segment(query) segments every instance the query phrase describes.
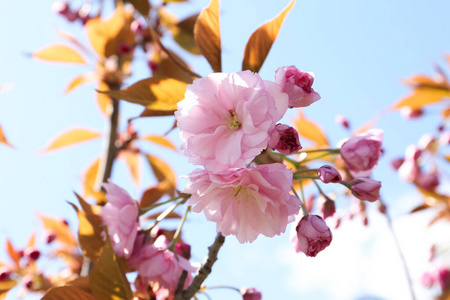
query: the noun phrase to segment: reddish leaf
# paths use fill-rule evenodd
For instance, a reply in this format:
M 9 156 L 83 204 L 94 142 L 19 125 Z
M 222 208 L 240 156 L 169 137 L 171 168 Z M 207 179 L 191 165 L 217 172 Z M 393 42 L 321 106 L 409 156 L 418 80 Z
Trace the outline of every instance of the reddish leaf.
M 152 61 L 155 65 L 153 72 L 153 77 L 167 78 L 171 78 L 176 79 L 180 81 L 188 83 L 192 83 L 194 78 L 188 73 L 184 70 L 190 70 L 190 67 L 178 56 L 170 50 L 166 49 L 167 53 L 164 51 L 155 49 L 152 59 Z M 171 56 L 169 58 L 168 52 Z
M 85 59 L 75 50 L 71 47 L 66 45 L 60 44 L 55 44 L 43 48 L 31 54 L 31 56 L 35 58 L 54 62 L 75 63 L 86 64 Z
M 222 68 L 221 53 L 220 27 L 219 22 L 219 14 L 220 0 L 212 0 L 208 8 L 204 9 L 199 15 L 194 27 L 194 34 L 195 40 L 200 50 L 200 51 L 210 64 L 214 72 L 221 72 Z
M 277 16 L 273 19 L 260 27 L 254 32 L 253 32 L 248 41 L 245 48 L 243 61 L 242 66 L 242 70 L 250 70 L 253 72 L 258 72 L 263 64 L 272 46 L 278 35 L 280 29 L 283 23 L 286 16 L 294 5 L 295 1 L 296 0 L 292 0 L 288 6 Z
M 70 129 L 63 132 L 57 136 L 41 151 L 44 152 L 52 151 L 61 148 L 69 146 L 97 138 L 101 136 L 101 133 L 89 129 L 77 128 L 73 128 L 75 129 Z
M 166 219 L 181 219 L 182 217 L 182 216 L 174 212 L 170 212 L 163 218 Z M 158 212 L 160 213 L 155 213 L 151 215 L 145 217 L 146 220 L 152 220 L 156 219 L 160 216 L 162 212 Z

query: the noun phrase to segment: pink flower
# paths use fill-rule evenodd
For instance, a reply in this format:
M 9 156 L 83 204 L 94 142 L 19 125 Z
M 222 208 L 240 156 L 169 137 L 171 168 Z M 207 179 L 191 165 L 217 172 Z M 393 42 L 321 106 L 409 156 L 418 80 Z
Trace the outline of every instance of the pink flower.
M 231 168 L 242 167 L 251 162 L 268 145 L 269 135 L 275 127 L 276 122 L 282 118 L 287 109 L 288 96 L 282 93 L 278 85 L 270 81 L 263 81 L 258 74 L 246 71 L 236 73 L 214 73 L 204 78 L 198 79 L 188 86 L 184 99 L 178 103 L 178 109 L 175 114 L 180 131 L 181 143 L 181 148 L 188 157 L 191 163 L 204 166 L 206 170 L 216 173 L 223 172 Z
M 370 170 L 375 167 L 381 154 L 382 136 L 382 129 L 372 129 L 365 133 L 354 136 L 347 140 L 341 147 L 340 152 L 343 159 L 351 174 L 355 177 L 366 177 L 371 174 Z
M 197 212 L 204 211 L 207 219 L 217 223 L 217 231 L 225 235 L 235 234 L 240 243 L 251 242 L 260 234 L 270 237 L 280 234 L 285 231 L 287 224 L 293 220 L 293 216 L 298 212 L 300 205 L 300 200 L 289 193 L 292 183 L 293 173 L 280 163 L 273 163 L 242 169 L 236 169 L 220 175 L 208 173 L 204 170 L 194 170 L 190 175 L 190 180 L 183 192 L 192 194 L 188 204 L 193 206 L 192 211 Z
M 291 242 L 295 248 L 296 252 L 304 252 L 307 256 L 314 257 L 328 246 L 329 246 L 332 240 L 332 234 L 329 228 L 324 221 L 320 216 L 308 214 L 303 217 L 300 221 L 291 235 Z
M 406 149 L 405 154 L 405 158 L 403 162 L 398 169 L 398 173 L 400 178 L 408 182 L 413 182 L 417 179 L 420 174 L 420 168 L 418 164 L 418 160 L 423 152 L 415 145 L 409 145 Z
M 102 207 L 100 214 L 104 224 L 108 227 L 108 232 L 112 242 L 114 251 L 118 256 L 128 258 L 132 252 L 135 239 L 137 234 L 139 209 L 137 204 L 124 189 L 123 189 L 111 182 L 102 184 L 106 191 L 106 198 L 108 203 Z
M 416 179 L 416 184 L 421 188 L 428 191 L 433 191 L 438 186 L 440 182 L 438 174 L 434 172 L 430 172 L 428 173 L 420 173 Z
M 322 213 L 323 218 L 326 219 L 329 217 L 333 216 L 336 211 L 336 206 L 334 201 L 327 197 L 324 197 L 324 198 L 322 201 L 320 208 L 320 210 Z
M 269 146 L 274 149 L 283 154 L 288 155 L 293 154 L 299 151 L 302 147 L 300 143 L 299 136 L 297 130 L 290 126 L 282 124 L 277 124 L 274 129 L 271 133 L 269 142 Z
M 431 288 L 433 286 L 437 279 L 433 274 L 429 272 L 424 272 L 426 273 L 423 273 L 420 279 L 421 282 L 423 286 L 427 288 Z
M 380 198 L 379 191 L 381 187 L 381 182 L 367 178 L 358 178 L 353 180 L 350 184 L 351 184 L 351 190 L 353 195 L 357 198 L 361 200 L 366 200 L 370 202 L 374 202 Z
M 439 267 L 436 273 L 436 279 L 440 286 L 443 291 L 450 287 L 450 270 L 448 267 L 442 266 L 440 267 Z
M 195 272 L 196 268 L 194 267 L 184 258 L 167 249 L 166 244 L 166 239 L 164 236 L 160 236 L 153 244 L 146 244 L 131 256 L 127 263 L 130 268 L 137 270 L 139 276 L 143 282 L 157 282 L 162 286 L 168 289 L 172 292 L 175 292 L 181 275 L 184 269 L 188 272 L 184 287 L 187 288 L 192 281 L 192 277 L 191 272 Z
M 282 91 L 289 95 L 289 107 L 305 107 L 310 105 L 321 98 L 320 96 L 312 87 L 314 80 L 313 74 L 298 69 L 294 66 L 286 66 L 277 69 L 275 73 L 275 82 L 281 86 Z
M 338 183 L 342 181 L 342 178 L 339 172 L 333 167 L 329 165 L 324 165 L 319 168 L 318 173 L 319 178 L 322 182 L 326 183 L 330 183 L 330 182 L 334 183 Z
M 240 291 L 243 297 L 243 300 L 261 300 L 262 298 L 261 292 L 254 288 L 242 288 Z

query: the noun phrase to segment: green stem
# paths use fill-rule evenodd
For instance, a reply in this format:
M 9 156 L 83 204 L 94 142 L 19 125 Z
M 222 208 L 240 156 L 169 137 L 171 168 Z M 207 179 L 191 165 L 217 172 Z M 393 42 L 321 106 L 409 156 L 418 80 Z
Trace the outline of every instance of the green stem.
M 280 153 L 272 152 L 272 154 L 276 155 L 289 162 L 295 166 L 295 167 L 299 167 L 300 163 L 297 161 L 292 159 L 285 155 Z
M 142 215 L 153 209 L 166 204 L 177 200 L 183 197 L 180 196 L 178 197 L 172 198 L 166 201 L 159 203 L 153 205 L 147 208 L 141 209 L 139 215 Z
M 314 150 L 301 151 L 298 153 L 307 153 L 307 154 L 311 153 L 324 152 L 328 152 L 330 154 L 338 154 L 340 153 L 340 149 L 318 149 Z
M 182 228 L 186 220 L 188 212 L 190 211 L 190 206 L 187 206 L 187 208 L 176 231 L 175 233 L 172 241 L 168 247 L 169 250 L 174 251 L 174 249 L 175 245 L 179 238 L 180 237 Z
M 319 177 L 317 176 L 300 175 L 297 175 L 295 172 L 293 178 L 294 179 L 319 179 Z
M 160 222 L 176 209 L 179 205 L 183 203 L 183 201 L 179 201 L 181 202 L 175 203 L 159 215 L 155 221 L 155 222 L 150 228 L 145 231 L 150 232 L 151 232 L 152 229 Z
M 327 197 L 319 185 L 314 179 L 313 181 L 319 191 L 319 193 L 325 197 Z
M 292 186 L 292 190 L 295 196 L 299 199 L 300 199 L 301 203 L 300 204 L 304 215 L 308 215 L 308 214 L 304 200 L 302 198 L 299 197 L 299 196 L 293 187 Z M 303 197 L 303 190 L 302 186 L 301 187 L 302 195 Z M 301 185 L 301 183 L 299 184 Z
M 207 287 L 206 290 L 221 289 L 230 289 L 236 291 L 240 294 L 241 294 L 241 293 L 240 289 L 234 287 L 228 286 L 215 286 L 211 287 Z

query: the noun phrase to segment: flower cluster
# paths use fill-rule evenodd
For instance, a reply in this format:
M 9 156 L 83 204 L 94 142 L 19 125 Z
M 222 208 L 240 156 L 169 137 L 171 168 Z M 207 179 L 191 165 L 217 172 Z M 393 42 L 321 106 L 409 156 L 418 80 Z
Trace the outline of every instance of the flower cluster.
M 235 235 L 240 243 L 254 241 L 259 234 L 271 237 L 283 233 L 288 223 L 293 221 L 300 208 L 300 200 L 291 194 L 293 172 L 280 163 L 274 163 L 257 166 L 250 164 L 264 149 L 271 148 L 287 155 L 298 152 L 301 148 L 298 132 L 293 128 L 283 124 L 277 124 L 289 107 L 304 107 L 321 98 L 312 88 L 313 76 L 292 66 L 278 69 L 275 76 L 275 82 L 261 79 L 258 74 L 247 71 L 232 73 L 216 73 L 194 81 L 187 89 L 184 99 L 178 103 L 178 109 L 175 114 L 180 131 L 181 147 L 191 163 L 204 166 L 205 170 L 195 170 L 189 176 L 190 180 L 183 192 L 192 194 L 189 202 L 194 212 L 204 212 L 208 220 L 217 222 L 217 231 L 225 235 Z

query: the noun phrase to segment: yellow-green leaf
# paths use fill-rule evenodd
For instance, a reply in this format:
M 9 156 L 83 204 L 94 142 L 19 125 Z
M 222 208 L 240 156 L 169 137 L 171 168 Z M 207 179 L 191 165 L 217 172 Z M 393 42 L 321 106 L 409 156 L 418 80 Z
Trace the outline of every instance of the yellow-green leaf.
M 56 287 L 49 290 L 44 296 L 41 300 L 99 300 L 91 294 L 85 291 L 74 286 L 59 286 L 61 287 Z
M 435 103 L 450 97 L 450 90 L 448 90 L 437 88 L 433 88 L 424 87 L 420 88 L 415 88 L 412 93 L 399 101 L 391 108 L 398 109 L 404 107 L 409 107 L 414 110 L 418 110 L 427 105 Z
M 283 23 L 286 16 L 294 5 L 295 1 L 296 0 L 292 0 L 288 6 L 277 16 L 273 19 L 259 27 L 255 32 L 253 32 L 248 41 L 245 48 L 243 61 L 242 66 L 242 70 L 250 70 L 254 72 L 258 72 L 262 66 L 272 46 L 278 35 L 280 29 Z
M 307 118 L 301 110 L 299 110 L 299 116 L 297 119 L 293 120 L 295 127 L 298 131 L 299 135 L 315 143 L 318 147 L 327 146 L 329 145 L 328 141 L 323 131 L 320 126 L 316 124 L 311 120 Z
M 169 165 L 165 162 L 159 158 L 151 155 L 146 155 L 146 157 L 152 169 L 155 176 L 159 182 L 164 182 L 166 179 L 171 186 L 169 193 L 173 197 L 175 189 L 176 183 L 176 178 L 175 174 Z
M 101 133 L 88 129 L 79 128 L 70 129 L 65 131 L 54 138 L 41 152 L 46 152 L 54 150 L 75 144 L 101 137 Z
M 214 72 L 221 72 L 222 68 L 221 51 L 220 28 L 219 20 L 220 0 L 212 0 L 208 8 L 204 9 L 199 15 L 194 27 L 194 34 L 195 40 L 200 50 L 200 51 L 210 64 Z
M 165 51 L 160 50 L 156 50 L 156 45 L 155 50 L 152 58 L 152 62 L 155 63 L 155 69 L 153 72 L 153 77 L 170 78 L 176 79 L 188 83 L 192 83 L 194 78 L 188 73 L 184 70 L 190 70 L 190 67 L 177 55 L 173 52 L 167 49 L 165 50 L 170 53 L 170 57 Z M 177 63 L 173 61 L 177 59 Z M 179 67 L 180 64 L 183 68 Z
M 173 38 L 177 44 L 187 51 L 195 55 L 201 54 L 200 50 L 196 42 L 194 35 L 194 27 L 197 20 L 199 14 L 195 14 L 183 20 L 172 26 L 172 30 Z
M 108 234 L 106 234 L 107 238 L 104 245 L 100 256 L 89 274 L 89 282 L 92 292 L 97 299 L 129 300 L 133 298 L 132 292 L 128 281 L 123 270 L 118 261 L 114 253 Z
M 88 257 L 92 262 L 96 262 L 101 252 L 104 242 L 102 236 L 103 229 L 102 220 L 100 216 L 98 215 L 101 210 L 100 206 L 92 206 L 88 204 L 85 200 L 75 193 L 76 196 L 82 208 L 82 211 L 76 206 L 74 204 L 70 203 L 77 213 L 79 222 L 78 237 L 79 243 L 84 255 Z
M 178 148 L 168 139 L 164 136 L 156 135 L 147 135 L 142 137 L 139 139 L 147 140 L 151 142 L 155 143 L 161 146 L 168 148 L 177 152 L 178 150 Z
M 41 215 L 38 215 L 42 222 L 45 229 L 52 232 L 56 235 L 56 240 L 70 247 L 77 247 L 77 242 L 69 226 L 66 225 L 62 219 L 53 218 Z
M 91 74 L 84 74 L 77 76 L 71 80 L 66 89 L 64 92 L 66 94 L 83 84 L 86 84 L 94 81 L 96 76 L 90 73 Z
M 63 44 L 54 44 L 43 48 L 36 51 L 31 54 L 32 57 L 44 60 L 55 62 L 73 63 L 86 64 L 85 59 L 75 50 L 71 47 Z
M 169 78 L 148 78 L 139 81 L 129 87 L 119 91 L 98 91 L 118 99 L 122 99 L 129 102 L 140 104 L 154 110 L 169 111 L 175 111 L 177 108 L 177 103 L 184 98 L 184 96 L 186 89 L 186 83 L 181 81 Z

